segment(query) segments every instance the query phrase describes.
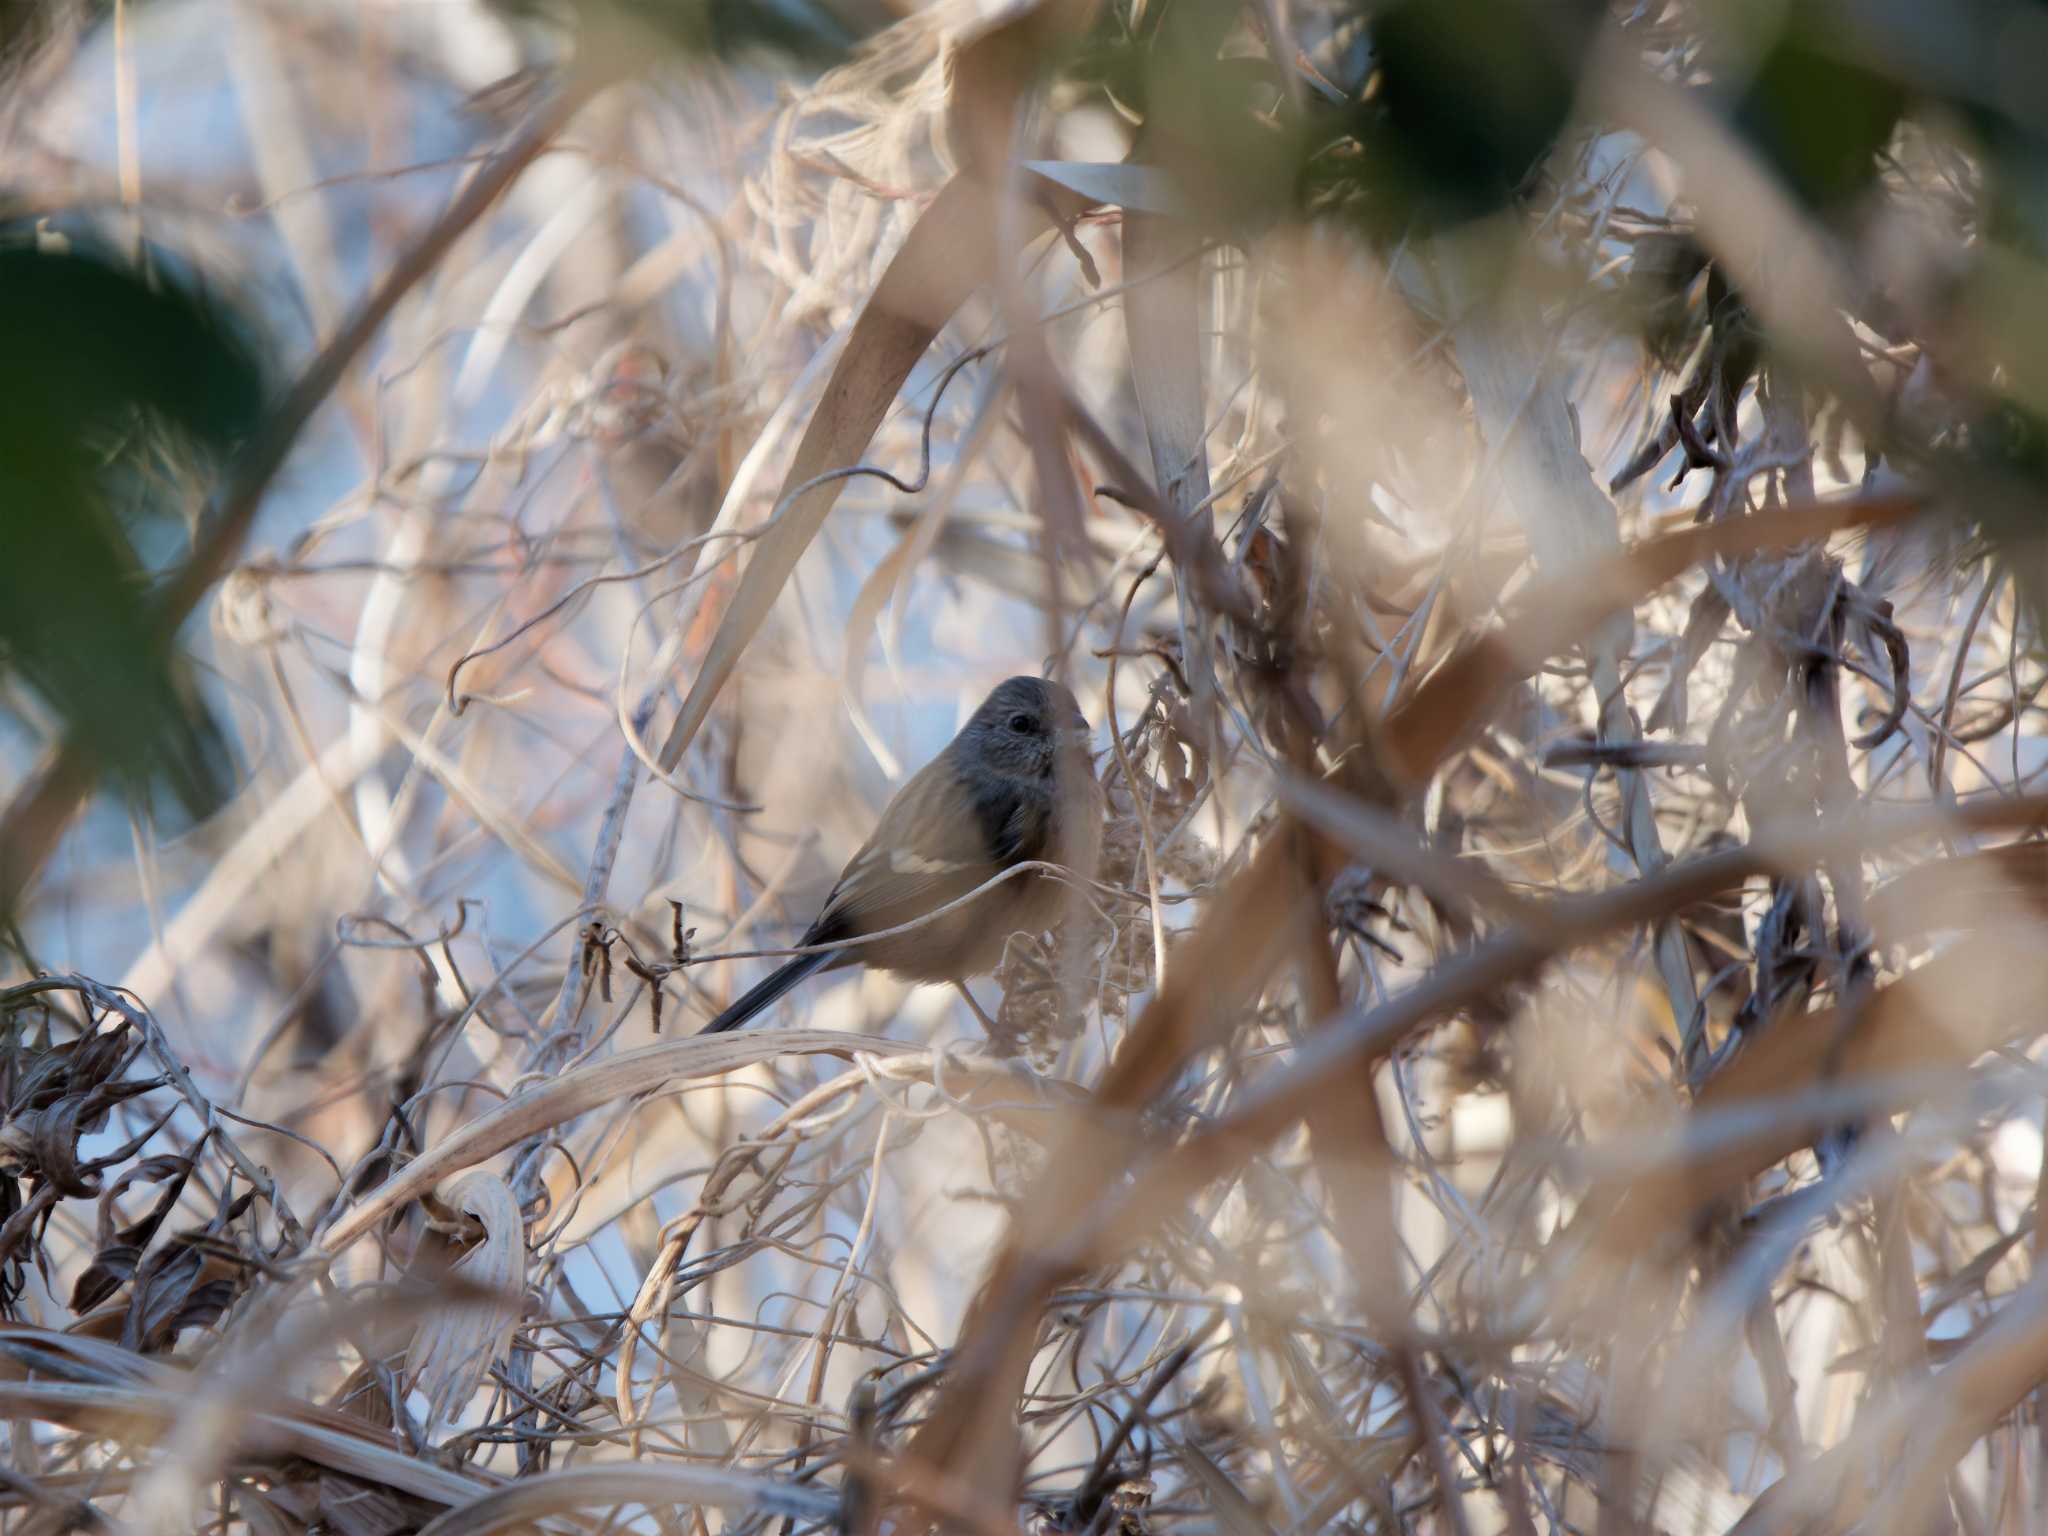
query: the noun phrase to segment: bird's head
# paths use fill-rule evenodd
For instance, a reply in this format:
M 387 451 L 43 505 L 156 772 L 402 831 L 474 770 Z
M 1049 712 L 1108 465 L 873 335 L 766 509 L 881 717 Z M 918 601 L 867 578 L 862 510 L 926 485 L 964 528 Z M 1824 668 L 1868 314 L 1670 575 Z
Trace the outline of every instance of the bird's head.
M 1084 768 L 1093 732 L 1072 693 L 1058 682 L 1022 675 L 999 683 L 961 731 L 962 740 L 990 769 L 1010 777 L 1051 779 L 1061 768 L 1062 761 Z

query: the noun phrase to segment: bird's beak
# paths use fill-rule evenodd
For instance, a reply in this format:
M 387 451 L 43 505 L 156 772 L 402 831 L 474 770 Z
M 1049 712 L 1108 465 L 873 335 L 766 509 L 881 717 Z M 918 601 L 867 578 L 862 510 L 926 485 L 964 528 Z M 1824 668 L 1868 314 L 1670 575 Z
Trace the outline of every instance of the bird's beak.
M 1056 737 L 1059 746 L 1086 751 L 1092 745 L 1093 732 L 1085 717 L 1076 713 L 1058 729 Z

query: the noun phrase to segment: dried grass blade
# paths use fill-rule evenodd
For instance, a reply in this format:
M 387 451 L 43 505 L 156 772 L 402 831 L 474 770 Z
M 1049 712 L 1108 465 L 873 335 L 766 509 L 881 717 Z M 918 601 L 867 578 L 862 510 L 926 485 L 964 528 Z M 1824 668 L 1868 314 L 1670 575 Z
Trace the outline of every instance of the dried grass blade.
M 1185 519 L 1209 498 L 1200 318 L 1203 271 L 1200 234 L 1179 220 L 1127 211 L 1122 222 L 1126 276 L 1130 285 L 1124 296 L 1125 321 L 1132 360 L 1133 384 L 1146 427 L 1156 486 L 1175 515 Z
M 564 1468 L 531 1476 L 450 1510 L 420 1529 L 419 1536 L 480 1536 L 518 1524 L 589 1509 L 628 1504 L 719 1508 L 810 1521 L 829 1520 L 837 1508 L 837 1497 L 825 1490 L 800 1487 L 729 1469 L 612 1462 Z
M 376 1441 L 362 1425 L 309 1408 L 293 1413 L 256 1413 L 245 1418 L 240 1443 L 246 1451 L 297 1456 L 327 1468 L 446 1505 L 466 1504 L 490 1488 L 486 1478 L 458 1473 Z M 0 1412 L 10 1418 L 39 1420 L 141 1441 L 159 1439 L 180 1419 L 191 1399 L 192 1387 L 154 1388 L 43 1382 L 39 1383 L 0 1383 Z
M 660 1042 L 571 1070 L 492 1109 L 448 1135 L 339 1218 L 318 1241 L 317 1250 L 332 1257 L 404 1203 L 420 1196 L 444 1179 L 518 1143 L 602 1105 L 680 1079 L 715 1076 L 784 1055 L 826 1054 L 848 1056 L 858 1052 L 889 1056 L 911 1053 L 920 1047 L 876 1036 L 815 1030 L 777 1030 Z
M 986 186 L 963 174 L 949 182 L 920 217 L 864 308 L 822 394 L 778 495 L 779 515 L 760 540 L 724 613 L 658 758 L 664 772 L 673 772 L 735 666 L 844 488 L 844 476 L 818 482 L 821 475 L 857 464 L 912 369 L 962 302 L 988 277 L 995 260 L 996 211 Z

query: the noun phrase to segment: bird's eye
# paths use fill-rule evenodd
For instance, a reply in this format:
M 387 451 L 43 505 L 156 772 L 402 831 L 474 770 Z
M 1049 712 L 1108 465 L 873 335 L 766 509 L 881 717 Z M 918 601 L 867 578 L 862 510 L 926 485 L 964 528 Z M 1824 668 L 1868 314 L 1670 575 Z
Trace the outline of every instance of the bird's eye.
M 1010 730 L 1018 734 L 1028 734 L 1032 730 L 1034 722 L 1032 716 L 1024 713 L 1018 713 L 1011 717 L 1008 724 Z

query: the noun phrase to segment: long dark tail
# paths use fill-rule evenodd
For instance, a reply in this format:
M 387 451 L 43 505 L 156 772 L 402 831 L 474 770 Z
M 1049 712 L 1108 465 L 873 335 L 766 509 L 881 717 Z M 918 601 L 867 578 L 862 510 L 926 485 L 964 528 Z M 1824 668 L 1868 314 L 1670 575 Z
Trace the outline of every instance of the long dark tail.
M 842 956 L 841 951 L 825 951 L 794 958 L 759 982 L 731 1004 L 700 1031 L 699 1035 L 709 1035 L 741 1027 L 800 983 Z

